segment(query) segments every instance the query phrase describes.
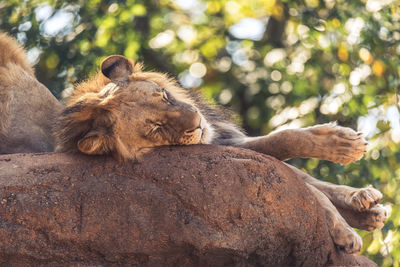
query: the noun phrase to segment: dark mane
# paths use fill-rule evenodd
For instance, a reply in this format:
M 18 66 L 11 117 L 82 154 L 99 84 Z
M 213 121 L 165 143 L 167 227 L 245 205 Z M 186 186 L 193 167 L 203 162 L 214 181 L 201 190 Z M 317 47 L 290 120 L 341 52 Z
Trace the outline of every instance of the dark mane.
M 234 113 L 230 110 L 221 106 L 214 105 L 210 103 L 204 98 L 199 90 L 189 90 L 189 96 L 193 99 L 196 106 L 200 111 L 215 131 L 214 134 L 215 135 L 212 141 L 213 144 L 228 145 L 235 143 L 238 143 L 239 140 L 245 138 L 246 136 L 243 129 L 235 123 L 234 118 Z

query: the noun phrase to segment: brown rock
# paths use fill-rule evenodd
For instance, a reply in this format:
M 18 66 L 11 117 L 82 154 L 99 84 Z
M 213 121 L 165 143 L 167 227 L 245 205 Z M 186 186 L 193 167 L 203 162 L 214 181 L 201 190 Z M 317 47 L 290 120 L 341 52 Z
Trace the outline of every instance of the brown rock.
M 376 266 L 363 256 L 344 254 L 336 250 L 328 233 L 322 209 L 301 180 L 288 168 L 276 159 L 247 150 L 216 146 L 190 146 L 186 147 L 166 147 L 148 154 L 141 163 L 118 163 L 110 158 L 55 153 L 0 155 L 0 263 L 11 265 L 49 265 L 108 266 L 112 265 L 143 266 L 301 266 L 345 265 Z

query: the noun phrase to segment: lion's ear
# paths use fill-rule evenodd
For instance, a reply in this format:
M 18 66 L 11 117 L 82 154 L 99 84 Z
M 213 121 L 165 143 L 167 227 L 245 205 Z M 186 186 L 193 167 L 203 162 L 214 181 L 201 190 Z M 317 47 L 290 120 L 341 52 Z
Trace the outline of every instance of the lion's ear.
M 79 150 L 83 153 L 93 155 L 99 155 L 108 154 L 114 150 L 115 145 L 115 141 L 113 137 L 107 134 L 105 130 L 99 129 L 95 129 L 97 130 L 92 130 L 86 134 L 83 138 L 78 141 L 77 146 Z
M 133 73 L 133 62 L 127 58 L 123 56 L 117 55 L 112 55 L 103 60 L 101 64 L 101 71 L 103 75 L 112 80 L 123 81 L 124 81 L 128 80 L 130 75 Z

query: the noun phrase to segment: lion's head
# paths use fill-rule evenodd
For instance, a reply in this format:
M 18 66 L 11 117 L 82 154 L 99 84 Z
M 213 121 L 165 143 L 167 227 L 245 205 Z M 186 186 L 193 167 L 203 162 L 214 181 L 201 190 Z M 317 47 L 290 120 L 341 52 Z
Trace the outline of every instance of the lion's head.
M 183 89 L 178 86 L 175 81 L 160 73 L 141 71 L 141 66 L 122 56 L 114 56 L 107 57 L 101 64 L 101 71 L 93 78 L 78 85 L 67 103 L 66 107 L 60 115 L 54 131 L 58 141 L 58 150 L 65 151 L 78 151 L 88 154 L 112 154 L 120 159 L 133 159 L 152 148 L 156 146 L 202 144 L 210 142 L 212 135 L 212 129 Z

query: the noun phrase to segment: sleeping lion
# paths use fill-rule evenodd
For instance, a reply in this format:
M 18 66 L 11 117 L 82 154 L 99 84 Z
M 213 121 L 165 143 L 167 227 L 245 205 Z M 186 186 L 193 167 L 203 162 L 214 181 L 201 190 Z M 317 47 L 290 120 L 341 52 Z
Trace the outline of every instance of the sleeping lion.
M 142 72 L 142 64 L 135 64 L 124 56 L 115 55 L 107 58 L 102 62 L 99 73 L 89 80 L 78 85 L 69 99 L 66 106 L 56 121 L 54 133 L 57 141 L 57 150 L 99 155 L 110 154 L 120 160 L 134 160 L 155 147 L 167 145 L 215 144 L 235 146 L 249 149 L 285 160 L 296 157 L 321 159 L 346 164 L 360 159 L 365 152 L 367 144 L 361 135 L 350 129 L 331 124 L 325 124 L 303 129 L 287 130 L 260 137 L 247 137 L 238 126 L 233 123 L 229 112 L 205 103 L 198 94 L 183 89 L 172 79 L 163 74 L 155 72 Z M 359 251 L 362 245 L 362 240 L 350 226 L 371 231 L 383 227 L 386 216 L 384 208 L 378 203 L 383 196 L 379 191 L 371 187 L 359 189 L 322 182 L 306 174 L 294 167 L 290 166 L 296 174 L 302 177 L 324 208 L 329 224 L 330 233 L 336 245 L 351 253 Z
M 142 71 L 142 66 L 122 56 L 115 55 L 107 58 L 102 62 L 99 73 L 85 82 L 78 84 L 64 107 L 60 108 L 58 103 L 51 102 L 49 111 L 54 112 L 62 109 L 55 121 L 53 130 L 57 151 L 78 152 L 93 155 L 110 154 L 120 160 L 134 160 L 155 147 L 169 145 L 213 144 L 236 146 L 249 149 L 284 160 L 296 157 L 315 158 L 346 164 L 360 159 L 365 152 L 366 142 L 360 134 L 350 129 L 331 124 L 325 124 L 303 129 L 286 130 L 259 137 L 248 137 L 238 126 L 233 123 L 229 112 L 208 104 L 196 93 L 182 89 L 174 80 L 161 73 Z M 359 189 L 319 181 L 296 168 L 288 165 L 293 170 L 293 174 L 302 177 L 325 211 L 329 230 L 335 244 L 349 254 L 361 250 L 362 240 L 351 227 L 372 231 L 377 228 L 382 228 L 386 219 L 385 209 L 379 204 L 383 194 L 371 187 Z M 5 146 L 0 148 L 0 153 L 13 153 L 12 146 L 13 136 L 7 134 L 8 126 L 19 120 L 6 114 L 12 114 L 11 106 L 26 107 L 23 102 L 3 96 L 11 95 L 12 83 L 17 81 L 5 80 L 1 78 L 4 73 L 11 77 L 18 77 L 23 73 L 32 84 L 34 92 L 44 90 L 31 72 L 23 69 L 26 59 L 14 60 L 23 50 L 10 50 L 6 57 L 0 53 L 0 101 L 0 109 L 5 111 L 0 117 L 0 134 L 3 138 Z M 45 149 L 27 146 L 26 152 L 48 151 L 53 143 L 51 137 Z M 0 51 L 5 48 L 5 39 L 9 48 L 11 38 L 5 35 L 0 35 Z M 39 129 L 47 129 L 52 122 L 39 117 L 45 126 L 35 125 Z M 41 137 L 39 133 L 33 132 L 34 139 L 26 141 L 32 143 Z M 11 46 L 19 47 L 14 39 Z

